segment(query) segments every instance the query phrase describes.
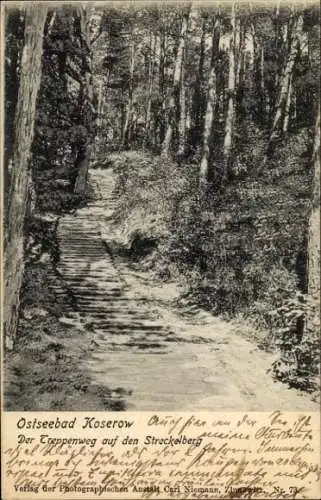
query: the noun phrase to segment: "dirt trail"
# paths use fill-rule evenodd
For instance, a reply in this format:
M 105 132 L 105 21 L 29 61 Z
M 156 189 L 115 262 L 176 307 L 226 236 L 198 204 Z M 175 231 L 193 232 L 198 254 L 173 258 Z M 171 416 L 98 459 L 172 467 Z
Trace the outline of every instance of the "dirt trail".
M 65 308 L 65 315 L 59 320 L 64 324 L 77 325 L 91 340 L 92 349 L 82 362 L 91 373 L 93 383 L 116 388 L 111 397 L 124 403 L 129 410 L 182 411 L 193 410 L 230 411 L 269 411 L 278 408 L 285 410 L 317 410 L 318 405 L 312 402 L 307 395 L 286 388 L 283 384 L 273 381 L 267 371 L 271 367 L 272 355 L 262 351 L 241 336 L 236 334 L 234 326 L 208 314 L 199 312 L 191 318 L 178 313 L 171 304 L 171 291 L 176 291 L 173 285 L 158 285 L 131 270 L 127 265 L 116 262 L 109 250 L 108 237 L 115 201 L 113 197 L 114 178 L 112 170 L 95 169 L 90 172 L 90 178 L 96 194 L 96 199 L 73 215 L 69 214 L 61 219 L 58 230 L 60 253 L 59 271 L 64 280 L 65 286 L 52 285 L 57 295 L 67 294 L 72 300 Z

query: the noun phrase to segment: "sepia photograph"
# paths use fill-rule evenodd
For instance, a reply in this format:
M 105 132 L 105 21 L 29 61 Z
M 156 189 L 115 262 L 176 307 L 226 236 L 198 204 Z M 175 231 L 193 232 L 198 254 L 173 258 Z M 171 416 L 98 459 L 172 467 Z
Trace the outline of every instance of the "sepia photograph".
M 320 403 L 320 7 L 318 2 L 258 2 L 232 0 L 203 2 L 171 1 L 40 2 L 6 2 L 2 10 L 2 95 L 3 277 L 2 281 L 3 407 L 7 412 L 28 411 L 203 411 L 218 412 L 319 411 Z

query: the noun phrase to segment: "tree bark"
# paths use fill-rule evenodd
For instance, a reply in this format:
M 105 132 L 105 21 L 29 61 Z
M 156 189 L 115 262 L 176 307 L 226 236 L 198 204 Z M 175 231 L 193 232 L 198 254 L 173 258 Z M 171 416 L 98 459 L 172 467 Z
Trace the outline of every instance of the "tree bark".
M 282 68 L 283 64 L 283 52 L 282 39 L 283 39 L 280 20 L 280 2 L 278 2 L 275 13 L 274 28 L 275 32 L 274 41 L 275 54 L 277 65 L 277 67 Z M 276 71 L 274 82 L 273 98 L 271 101 L 273 112 L 275 111 L 277 97 L 277 93 L 279 86 L 280 72 Z
M 235 97 L 236 101 L 236 114 L 240 121 L 243 120 L 246 114 L 245 107 L 244 108 L 243 103 L 245 88 L 245 63 L 246 41 L 246 26 L 244 22 L 239 21 L 238 25 L 239 25 L 238 45 L 236 54 L 237 58 L 236 63 L 236 72 L 235 81 L 236 93 Z
M 98 97 L 97 110 L 97 127 L 100 128 L 102 124 L 102 119 L 103 101 L 103 84 L 104 84 L 103 80 L 100 80 L 99 83 Z
M 260 66 L 260 104 L 263 121 L 265 121 L 266 108 L 265 89 L 265 55 L 263 41 L 262 43 L 261 49 Z
M 199 182 L 201 187 L 206 187 L 207 183 L 208 183 L 209 171 L 208 163 L 210 151 L 209 144 L 212 131 L 216 106 L 217 95 L 216 82 L 216 62 L 219 54 L 220 32 L 220 18 L 217 17 L 214 25 L 212 41 L 212 47 L 211 64 L 208 82 L 207 101 L 203 134 L 202 155 L 200 167 Z
M 5 18 L 5 35 L 12 34 L 16 42 L 6 47 L 5 54 L 5 77 L 4 81 L 5 107 L 4 134 L 4 154 L 3 177 L 3 189 L 4 201 L 3 205 L 4 211 L 4 226 L 7 227 L 8 218 L 10 187 L 11 182 L 10 175 L 10 170 L 14 144 L 14 121 L 19 89 L 19 73 L 18 69 L 20 66 L 23 47 L 23 38 L 24 34 L 23 19 L 21 12 L 17 9 L 7 10 L 4 12 Z
M 192 106 L 192 96 L 188 88 L 187 92 L 186 105 L 186 133 L 187 137 L 190 137 L 191 128 L 192 126 L 192 118 L 191 114 Z
M 24 269 L 24 224 L 28 201 L 31 178 L 29 166 L 30 152 L 34 134 L 34 127 L 37 96 L 41 81 L 41 72 L 44 29 L 47 13 L 47 7 L 42 4 L 36 7 L 32 5 L 27 7 L 26 11 L 24 45 L 21 63 L 21 73 L 15 119 L 15 135 L 12 159 L 13 165 L 10 192 L 10 202 L 5 254 L 4 279 L 4 303 L 3 320 L 5 344 L 8 349 L 12 349 L 15 340 L 18 322 L 20 293 Z
M 225 161 L 225 176 L 227 172 L 227 167 L 230 157 L 232 146 L 233 135 L 234 119 L 235 97 L 235 32 L 236 28 L 235 9 L 235 4 L 233 0 L 232 6 L 231 21 L 232 31 L 230 39 L 229 52 L 229 64 L 228 87 L 228 106 L 226 119 L 225 126 L 225 134 L 224 141 L 223 150 Z
M 251 75 L 253 83 L 252 89 L 253 97 L 256 103 L 254 110 L 255 117 L 257 122 L 264 124 L 266 120 L 267 108 L 266 104 L 265 89 L 265 56 L 264 49 L 263 40 L 258 36 L 257 31 L 253 22 L 251 22 L 251 31 L 253 42 L 253 65 L 251 69 Z
M 283 132 L 285 135 L 288 131 L 290 118 L 291 105 L 292 91 L 292 75 L 291 75 L 289 83 L 288 92 L 286 100 L 284 115 L 283 128 Z
M 177 114 L 177 108 L 179 101 L 180 86 L 182 66 L 183 60 L 183 55 L 185 44 L 186 35 L 188 27 L 189 16 L 190 12 L 190 5 L 185 13 L 184 12 L 181 28 L 180 36 L 178 45 L 174 71 L 173 80 L 170 99 L 169 104 L 169 110 L 168 123 L 166 133 L 161 148 L 161 157 L 168 157 L 172 137 L 176 118 Z
M 135 65 L 135 46 L 133 38 L 133 32 L 132 36 L 130 48 L 130 57 L 129 78 L 128 99 L 124 126 L 122 134 L 122 147 L 126 146 L 128 141 L 128 137 L 127 137 L 130 124 L 133 102 L 133 81 Z
M 178 155 L 183 156 L 185 152 L 185 148 L 186 126 L 186 103 L 185 82 L 184 59 L 184 55 L 183 60 L 181 72 L 180 94 L 179 95 L 179 112 L 178 139 Z
M 312 158 L 314 172 L 312 202 L 312 208 L 309 223 L 308 252 L 308 294 L 313 297 L 320 298 L 320 106 L 318 112 L 315 131 L 313 159 Z
M 165 95 L 166 91 L 165 80 L 165 74 L 166 52 L 166 40 L 165 31 L 163 27 L 160 36 L 160 52 L 159 75 L 159 91 L 161 102 L 161 114 L 159 114 L 159 144 L 162 144 L 165 136 Z
M 235 86 L 237 87 L 239 82 L 240 68 L 241 60 L 240 56 L 241 52 L 241 21 L 242 20 L 238 19 L 235 22 L 235 26 L 234 47 L 234 57 L 236 58 L 235 71 Z
M 205 56 L 206 34 L 206 29 L 207 23 L 205 17 L 202 24 L 202 30 L 200 44 L 200 52 L 198 70 L 196 77 L 195 88 L 193 98 L 193 104 L 192 108 L 193 112 L 193 117 L 194 125 L 192 130 L 191 141 L 193 146 L 198 145 L 201 139 L 202 128 L 204 108 L 203 82 L 204 80 L 204 62 Z
M 156 52 L 157 34 L 155 33 L 153 37 L 151 34 L 150 53 L 149 63 L 148 80 L 148 87 L 147 104 L 145 126 L 145 134 L 143 142 L 144 149 L 149 142 L 150 144 L 151 120 L 151 115 L 152 117 L 151 110 L 152 98 L 154 79 L 156 61 L 155 63 Z
M 87 137 L 85 142 L 86 143 L 80 146 L 76 161 L 77 173 L 74 188 L 74 193 L 81 196 L 86 190 L 87 179 L 91 152 L 91 143 L 93 139 L 93 130 L 95 110 L 93 104 L 92 66 L 92 51 L 88 27 L 87 11 L 83 8 L 79 9 L 81 38 L 81 44 L 84 51 L 84 74 L 81 81 L 80 104 L 82 111 L 83 124 L 87 130 Z
M 302 16 L 299 16 L 295 24 L 293 36 L 288 58 L 285 67 L 280 86 L 279 96 L 277 101 L 276 110 L 270 134 L 268 149 L 270 149 L 278 135 L 281 124 L 284 119 L 285 110 L 293 71 L 299 48 L 300 44 L 300 37 L 302 32 L 303 22 Z
M 75 182 L 74 191 L 75 194 L 79 195 L 83 194 L 86 188 L 89 166 L 91 149 L 91 145 L 86 142 L 85 146 L 80 148 L 77 156 L 76 163 L 78 171 L 77 177 Z
M 245 26 L 242 24 L 240 24 L 240 34 L 239 38 L 238 57 L 236 72 L 236 86 L 238 87 L 242 85 L 243 83 L 244 74 L 245 52 L 246 41 L 245 30 Z
M 248 67 L 247 69 L 250 76 L 249 81 L 249 90 L 252 95 L 254 94 L 255 88 L 254 84 L 256 75 L 255 72 L 256 68 L 255 67 L 256 56 L 258 48 L 257 47 L 257 40 L 255 27 L 253 22 L 250 23 L 250 28 L 249 33 L 251 38 L 252 44 L 252 48 L 249 55 Z

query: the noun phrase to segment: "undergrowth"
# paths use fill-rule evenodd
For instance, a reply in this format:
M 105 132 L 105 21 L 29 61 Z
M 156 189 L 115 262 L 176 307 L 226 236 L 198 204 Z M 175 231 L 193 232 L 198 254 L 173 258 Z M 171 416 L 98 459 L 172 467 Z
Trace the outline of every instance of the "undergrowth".
M 150 270 L 163 280 L 178 280 L 183 286 L 182 301 L 195 304 L 212 312 L 230 317 L 241 314 L 256 324 L 257 328 L 267 332 L 265 347 L 279 347 L 280 359 L 273 367 L 275 376 L 292 386 L 311 391 L 316 387 L 316 378 L 319 368 L 319 348 L 316 321 L 316 308 L 312 310 L 304 293 L 306 269 L 306 230 L 309 213 L 310 180 L 307 174 L 308 147 L 303 136 L 293 136 L 284 147 L 279 146 L 278 157 L 269 159 L 263 173 L 253 168 L 253 162 L 259 163 L 263 140 L 251 149 L 250 145 L 235 159 L 232 177 L 226 186 L 215 185 L 215 179 L 206 195 L 198 189 L 198 166 L 194 164 L 181 164 L 137 152 L 115 154 L 111 157 L 117 177 L 116 190 L 117 207 L 114 225 L 118 252 L 125 254 L 128 259 L 139 263 L 142 268 Z

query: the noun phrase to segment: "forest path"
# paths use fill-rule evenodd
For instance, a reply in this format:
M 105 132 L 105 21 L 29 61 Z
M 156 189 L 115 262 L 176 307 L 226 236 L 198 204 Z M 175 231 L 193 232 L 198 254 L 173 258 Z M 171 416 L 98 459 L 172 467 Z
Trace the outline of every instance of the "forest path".
M 112 169 L 96 169 L 90 171 L 90 180 L 97 197 L 85 207 L 63 217 L 58 225 L 58 236 L 60 251 L 59 271 L 65 283 L 65 288 L 52 284 L 57 294 L 65 295 L 67 290 L 72 302 L 66 302 L 64 316 L 59 320 L 64 324 L 77 325 L 91 340 L 91 350 L 82 362 L 90 372 L 93 384 L 105 385 L 115 389 L 112 396 L 118 409 L 166 411 L 208 410 L 215 411 L 269 411 L 278 408 L 285 410 L 317 410 L 317 404 L 312 402 L 307 395 L 286 388 L 283 384 L 273 381 L 267 372 L 274 356 L 258 349 L 255 345 L 236 333 L 234 325 L 201 311 L 191 317 L 177 312 L 170 302 L 175 285 L 160 285 L 132 270 L 127 264 L 114 259 L 105 241 L 109 234 L 115 202 L 113 195 L 114 177 Z

